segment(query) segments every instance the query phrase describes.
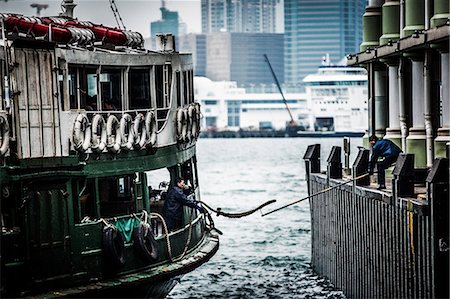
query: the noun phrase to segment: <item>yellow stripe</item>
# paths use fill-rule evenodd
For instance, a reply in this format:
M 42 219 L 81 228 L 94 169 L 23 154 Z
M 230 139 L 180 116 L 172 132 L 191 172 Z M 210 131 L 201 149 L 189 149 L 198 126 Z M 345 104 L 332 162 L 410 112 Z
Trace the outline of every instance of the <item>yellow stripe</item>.
M 409 225 L 410 241 L 410 245 L 413 256 L 414 254 L 414 249 L 413 232 L 413 212 L 409 211 L 408 210 L 409 218 Z

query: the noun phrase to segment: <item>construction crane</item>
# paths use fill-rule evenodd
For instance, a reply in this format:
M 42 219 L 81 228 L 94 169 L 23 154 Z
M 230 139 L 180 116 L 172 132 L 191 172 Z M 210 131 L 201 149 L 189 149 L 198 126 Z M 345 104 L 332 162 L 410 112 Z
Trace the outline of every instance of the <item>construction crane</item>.
M 281 95 L 287 111 L 289 115 L 290 119 L 290 120 L 286 125 L 286 133 L 285 135 L 292 137 L 297 136 L 297 132 L 301 129 L 296 122 L 293 117 L 291 111 L 285 98 L 278 80 L 273 69 L 269 60 L 266 54 L 264 54 L 265 59 L 268 64 L 269 67 L 276 84 Z
M 47 4 L 32 3 L 30 6 L 33 8 L 36 8 L 37 12 L 36 13 L 37 16 L 41 16 L 40 15 L 41 10 L 46 9 L 47 9 L 49 5 Z

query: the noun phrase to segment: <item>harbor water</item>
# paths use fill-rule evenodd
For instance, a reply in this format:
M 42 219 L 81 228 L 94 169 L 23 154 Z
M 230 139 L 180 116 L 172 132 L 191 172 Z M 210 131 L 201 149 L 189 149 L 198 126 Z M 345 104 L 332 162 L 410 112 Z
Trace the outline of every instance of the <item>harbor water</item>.
M 216 227 L 223 232 L 218 253 L 207 263 L 183 277 L 178 285 L 169 293 L 170 298 L 344 298 L 343 294 L 335 289 L 328 281 L 315 275 L 310 268 L 311 249 L 310 244 L 311 232 L 308 200 L 264 217 L 258 212 L 248 217 L 237 219 L 214 217 Z M 220 207 L 227 212 L 239 212 L 252 209 L 269 200 L 276 198 L 277 202 L 264 208 L 263 213 L 290 202 L 307 196 L 304 163 L 302 158 L 308 145 L 317 143 L 321 144 L 322 169 L 325 169 L 325 161 L 333 145 L 342 146 L 342 138 L 329 138 L 325 139 L 313 138 L 254 138 L 252 139 L 200 139 L 197 144 L 197 152 L 200 184 L 202 199 L 213 207 Z M 351 162 L 357 154 L 357 146 L 362 144 L 361 138 L 351 139 Z

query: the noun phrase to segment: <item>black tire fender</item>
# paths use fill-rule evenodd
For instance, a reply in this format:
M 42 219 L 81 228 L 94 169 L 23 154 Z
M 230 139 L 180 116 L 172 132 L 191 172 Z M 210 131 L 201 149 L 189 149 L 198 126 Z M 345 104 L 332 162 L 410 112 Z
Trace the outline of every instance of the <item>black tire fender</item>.
M 125 250 L 124 240 L 122 234 L 118 231 L 116 227 L 112 226 L 106 226 L 103 230 L 103 248 L 106 259 L 110 262 L 112 266 L 118 267 L 122 267 L 125 263 L 125 254 L 124 250 Z
M 138 250 L 143 258 L 148 262 L 152 262 L 157 260 L 158 256 L 157 243 L 151 229 L 150 225 L 145 223 L 141 222 L 138 226 L 134 228 L 133 233 L 133 240 L 137 250 Z

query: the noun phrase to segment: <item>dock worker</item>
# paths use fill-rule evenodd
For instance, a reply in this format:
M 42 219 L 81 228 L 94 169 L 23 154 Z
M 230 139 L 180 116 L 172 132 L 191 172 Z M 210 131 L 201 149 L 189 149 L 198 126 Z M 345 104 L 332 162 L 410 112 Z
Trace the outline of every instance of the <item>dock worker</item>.
M 187 188 L 187 187 L 183 178 L 177 178 L 174 186 L 170 188 L 168 192 L 167 197 L 164 204 L 163 210 L 163 214 L 169 231 L 172 231 L 176 229 L 181 227 L 182 221 L 183 206 L 187 206 L 199 210 L 202 214 L 205 210 L 200 206 L 192 199 L 187 196 L 184 192 Z
M 377 165 L 377 171 L 378 183 L 379 185 L 378 190 L 384 189 L 386 188 L 385 181 L 385 170 L 389 167 L 394 163 L 395 163 L 399 155 L 403 151 L 394 143 L 388 139 L 379 139 L 373 135 L 369 137 L 369 142 L 372 146 L 372 151 L 369 163 L 368 172 L 372 176 L 375 164 Z M 381 157 L 385 159 L 379 161 L 377 159 Z

